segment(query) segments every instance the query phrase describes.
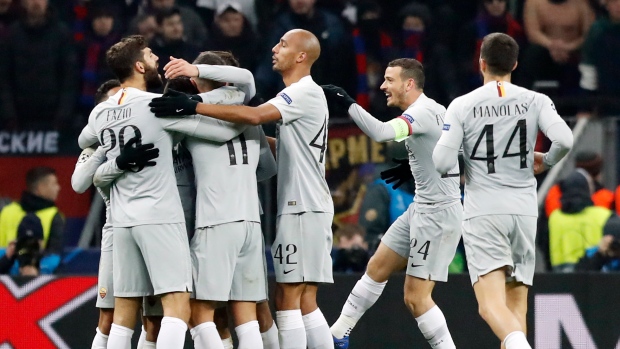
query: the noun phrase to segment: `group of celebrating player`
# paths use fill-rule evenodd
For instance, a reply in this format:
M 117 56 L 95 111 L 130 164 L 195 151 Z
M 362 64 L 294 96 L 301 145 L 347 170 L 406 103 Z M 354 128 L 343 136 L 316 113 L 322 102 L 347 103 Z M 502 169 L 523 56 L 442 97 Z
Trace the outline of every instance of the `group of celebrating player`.
M 145 91 L 162 85 L 156 58 L 140 35 L 124 38 L 107 52 L 107 63 L 119 81 L 102 85 L 100 98 L 78 140 L 83 150 L 71 181 L 76 191 L 83 192 L 93 183 L 107 202 L 107 219 L 103 234 L 99 279 L 100 319 L 92 348 L 129 349 L 139 310 L 143 316 L 143 330 L 138 348 L 182 349 L 188 325 L 196 349 L 233 348 L 226 313 L 231 312 L 239 348 L 302 349 L 349 348 L 349 335 L 361 317 L 379 298 L 391 273 L 406 268 L 405 302 L 432 348 L 456 348 L 443 314 L 430 295 L 436 281 L 447 281 L 448 267 L 463 235 L 472 282 L 482 316 L 507 349 L 531 348 L 526 338 L 527 291 L 533 280 L 536 221 L 536 182 L 534 176 L 556 164 L 572 147 L 572 133 L 547 96 L 510 84 L 511 72 L 517 65 L 518 45 L 510 36 L 496 33 L 484 37 L 479 64 L 485 85 L 453 101 L 447 109 L 423 94 L 425 76 L 421 63 L 408 57 L 390 62 L 381 89 L 386 93 L 388 106 L 399 107 L 404 114 L 386 123 L 376 120 L 338 86 L 315 84 L 309 72 L 320 54 L 319 40 L 308 31 L 298 29 L 287 32 L 273 49 L 273 69 L 281 74 L 286 88 L 265 104 L 256 103 L 253 74 L 236 66 L 230 53 L 205 51 L 191 64 L 176 58 L 164 67 L 171 88 L 162 96 Z M 333 283 L 331 258 L 333 205 L 325 174 L 329 112 L 345 111 L 366 134 L 377 142 L 405 141 L 411 174 L 416 182 L 416 200 L 386 232 L 363 277 L 357 282 L 331 330 L 315 301 L 319 283 Z M 277 175 L 277 208 L 276 237 L 272 247 L 277 284 L 275 292 L 276 322 L 272 318 L 268 304 L 265 260 L 257 182 Z M 533 152 L 538 128 L 553 141 L 548 153 Z M 466 179 L 464 209 L 460 200 L 458 154 L 463 153 Z M 277 121 L 277 139 L 265 137 L 260 124 Z

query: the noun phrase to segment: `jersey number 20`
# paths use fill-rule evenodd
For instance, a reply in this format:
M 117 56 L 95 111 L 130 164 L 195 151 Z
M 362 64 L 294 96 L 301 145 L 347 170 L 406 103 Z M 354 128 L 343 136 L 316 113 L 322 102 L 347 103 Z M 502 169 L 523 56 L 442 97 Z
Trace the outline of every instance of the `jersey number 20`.
M 488 174 L 492 174 L 495 173 L 495 160 L 497 157 L 494 151 L 493 124 L 487 124 L 484 127 L 478 139 L 475 144 L 470 157 L 471 160 L 487 161 L 487 166 Z M 515 157 L 518 155 L 521 169 L 527 168 L 527 155 L 529 152 L 527 149 L 527 133 L 526 120 L 524 119 L 518 121 L 509 139 L 506 147 L 502 156 L 502 158 Z M 518 131 L 519 135 L 519 152 L 515 153 L 509 153 L 509 149 Z M 485 137 L 486 145 L 486 156 L 476 156 L 479 146 L 483 139 Z

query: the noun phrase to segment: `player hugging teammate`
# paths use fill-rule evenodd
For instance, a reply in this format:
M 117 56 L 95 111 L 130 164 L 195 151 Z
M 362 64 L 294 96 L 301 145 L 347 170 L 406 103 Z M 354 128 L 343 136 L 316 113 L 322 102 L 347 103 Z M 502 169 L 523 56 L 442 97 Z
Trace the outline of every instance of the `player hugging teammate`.
M 391 274 L 406 267 L 405 302 L 432 348 L 456 348 L 443 314 L 430 296 L 436 281 L 447 281 L 447 269 L 462 233 L 475 292 L 484 318 L 507 349 L 531 348 L 524 336 L 527 290 L 532 283 L 536 210 L 535 173 L 542 172 L 559 161 L 572 146 L 572 134 L 546 96 L 509 84 L 519 47 L 509 36 L 494 33 L 485 38 L 481 52 L 481 69 L 486 85 L 456 100 L 446 109 L 423 94 L 425 77 L 422 65 L 414 59 L 399 59 L 389 63 L 381 89 L 387 94 L 387 104 L 404 110 L 402 116 L 383 124 L 366 112 L 338 86 L 317 86 L 309 72 L 320 54 L 319 40 L 308 31 L 298 29 L 287 32 L 273 48 L 273 69 L 281 74 L 286 88 L 264 104 L 250 102 L 256 93 L 252 73 L 239 67 L 228 52 L 202 52 L 193 64 L 174 58 L 164 68 L 172 87 L 163 96 L 145 92 L 162 84 L 155 56 L 140 36 L 127 37 L 107 51 L 107 62 L 119 80 L 102 89 L 101 103 L 96 106 L 78 140 L 84 150 L 71 180 L 76 190 L 82 192 L 93 182 L 109 200 L 99 276 L 99 287 L 107 293 L 97 305 L 102 311 L 92 348 L 128 349 L 140 309 L 145 327 L 138 348 L 182 349 L 188 325 L 196 349 L 233 348 L 225 305 L 232 316 L 240 348 L 299 349 L 349 348 L 349 335 L 365 311 L 376 302 Z M 410 170 L 404 178 L 416 177 L 417 200 L 387 231 L 366 272 L 351 293 L 337 322 L 330 329 L 315 300 L 319 283 L 333 283 L 331 258 L 333 205 L 324 175 L 330 110 L 345 110 L 362 130 L 376 141 L 406 141 Z M 276 239 L 272 246 L 277 285 L 275 295 L 277 328 L 267 304 L 266 273 L 257 184 L 278 172 Z M 465 157 L 466 189 L 465 210 L 460 203 L 457 156 L 461 147 Z M 532 152 L 538 127 L 554 142 L 547 154 Z M 474 112 L 490 105 L 512 111 L 504 116 L 484 116 Z M 266 138 L 259 124 L 277 122 L 277 139 Z M 501 204 L 493 200 L 498 196 L 506 199 Z

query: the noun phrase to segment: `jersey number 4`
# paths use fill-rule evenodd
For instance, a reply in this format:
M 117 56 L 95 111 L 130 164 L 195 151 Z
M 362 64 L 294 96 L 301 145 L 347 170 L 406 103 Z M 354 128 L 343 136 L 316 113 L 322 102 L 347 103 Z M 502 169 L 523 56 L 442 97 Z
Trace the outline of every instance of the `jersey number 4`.
M 498 156 L 495 155 L 494 148 L 493 124 L 487 124 L 484 127 L 478 139 L 475 144 L 470 157 L 471 160 L 475 160 L 486 161 L 487 165 L 488 174 L 492 174 L 495 173 L 495 160 Z M 526 120 L 519 120 L 512 133 L 502 156 L 502 158 L 514 157 L 518 156 L 520 161 L 520 168 L 522 169 L 527 168 L 527 155 L 529 152 L 527 149 L 527 133 Z M 513 153 L 509 153 L 509 149 L 518 131 L 519 135 L 519 152 Z M 483 139 L 484 138 L 486 142 L 486 156 L 476 156 L 479 146 Z
M 319 163 L 323 163 L 324 159 L 324 155 L 327 147 L 327 119 L 325 119 L 324 123 L 319 131 L 309 145 L 316 148 L 321 149 Z M 321 135 L 322 134 L 323 135 L 322 140 L 322 144 L 317 144 L 317 141 Z

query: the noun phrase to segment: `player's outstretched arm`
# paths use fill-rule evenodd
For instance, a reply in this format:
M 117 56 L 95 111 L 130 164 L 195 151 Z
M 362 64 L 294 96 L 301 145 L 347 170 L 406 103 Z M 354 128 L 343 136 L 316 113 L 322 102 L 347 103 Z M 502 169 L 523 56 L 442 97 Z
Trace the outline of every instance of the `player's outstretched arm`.
M 215 105 L 202 103 L 192 100 L 186 95 L 180 96 L 165 96 L 154 98 L 149 105 L 152 111 L 157 117 L 176 116 L 191 115 L 198 114 L 212 117 L 217 119 L 234 123 L 239 123 L 249 125 L 256 125 L 276 121 L 282 118 L 280 112 L 276 107 L 269 103 L 265 103 L 257 107 L 253 107 L 229 105 Z
M 71 178 L 71 184 L 74 191 L 80 194 L 85 192 L 93 183 L 93 177 L 98 167 L 105 162 L 105 151 L 100 147 L 96 150 L 90 147 L 83 150 L 79 157 L 75 168 Z
M 545 95 L 541 95 L 541 107 L 538 122 L 539 129 L 550 139 L 552 143 L 548 152 L 544 154 L 542 159 L 543 167 L 543 171 L 548 169 L 557 163 L 569 152 L 573 145 L 573 137 L 572 132 L 566 123 L 557 112 L 556 108 L 550 98 Z
M 394 140 L 401 141 L 411 134 L 411 124 L 406 120 L 400 117 L 384 123 L 378 120 L 360 106 L 340 87 L 332 85 L 321 85 L 325 94 L 330 112 L 346 111 L 361 130 L 372 139 L 377 142 L 386 142 Z

